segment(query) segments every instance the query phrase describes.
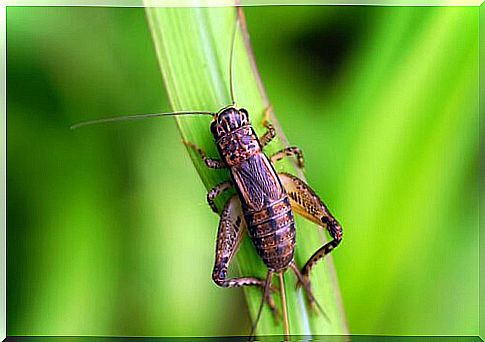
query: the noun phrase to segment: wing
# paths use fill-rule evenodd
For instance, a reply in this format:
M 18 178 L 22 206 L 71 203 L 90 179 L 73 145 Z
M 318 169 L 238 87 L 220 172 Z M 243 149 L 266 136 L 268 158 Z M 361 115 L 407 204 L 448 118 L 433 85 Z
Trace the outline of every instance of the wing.
M 262 208 L 266 205 L 282 197 L 283 189 L 274 170 L 266 156 L 262 154 L 257 154 L 231 169 L 234 179 L 247 207 L 253 210 L 258 210 Z

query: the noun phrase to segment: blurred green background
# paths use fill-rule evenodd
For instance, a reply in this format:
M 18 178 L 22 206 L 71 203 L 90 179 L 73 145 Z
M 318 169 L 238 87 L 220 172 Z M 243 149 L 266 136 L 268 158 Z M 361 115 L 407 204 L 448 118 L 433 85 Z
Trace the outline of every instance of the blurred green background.
M 143 9 L 135 8 L 87 8 L 7 7 L 7 112 L 8 316 L 8 335 L 132 335 L 171 336 L 247 334 L 249 323 L 241 290 L 218 288 L 210 281 L 218 219 L 206 205 L 204 188 L 181 142 L 173 119 L 153 120 L 107 125 L 71 131 L 68 126 L 77 121 L 115 115 L 155 112 L 169 109 Z M 345 229 L 344 242 L 333 255 L 351 334 L 477 335 L 479 323 L 478 226 L 478 8 L 466 7 L 255 7 L 245 9 L 257 62 L 275 111 L 290 142 L 305 150 L 307 181 L 325 200 Z

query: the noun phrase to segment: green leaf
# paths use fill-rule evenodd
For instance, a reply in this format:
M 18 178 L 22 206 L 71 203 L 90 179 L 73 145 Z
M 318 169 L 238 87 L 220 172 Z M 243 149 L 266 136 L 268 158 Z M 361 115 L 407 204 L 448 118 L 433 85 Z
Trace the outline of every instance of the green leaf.
M 230 53 L 237 12 L 233 7 L 209 8 L 165 8 L 147 7 L 146 12 L 170 103 L 174 111 L 187 110 L 217 111 L 231 103 L 229 75 Z M 312 271 L 311 278 L 315 297 L 324 308 L 328 320 L 320 314 L 310 310 L 303 292 L 295 289 L 296 279 L 290 271 L 285 273 L 285 284 L 291 335 L 310 335 L 347 334 L 347 328 L 332 260 L 328 257 Z M 251 52 L 243 19 L 236 36 L 234 55 L 234 78 L 235 98 L 237 106 L 246 108 L 249 112 L 255 130 L 260 136 L 264 131 L 262 124 L 263 113 L 269 104 L 260 81 Z M 211 157 L 219 157 L 209 127 L 211 119 L 207 116 L 176 117 L 179 129 L 183 139 L 199 145 Z M 301 267 L 323 242 L 325 234 L 317 226 L 298 218 L 297 222 L 297 232 L 296 263 Z M 267 270 L 257 255 L 250 240 L 246 237 L 237 255 L 237 262 L 240 274 L 264 277 Z M 209 189 L 229 178 L 228 170 L 214 170 L 208 169 L 197 154 L 189 150 L 193 162 L 205 186 Z M 276 324 L 269 308 L 265 306 L 257 330 L 257 335 L 280 334 L 284 333 L 282 322 Z M 245 292 L 250 313 L 254 321 L 261 300 L 262 290 L 256 288 L 246 288 Z M 273 114 L 271 119 L 277 130 L 278 138 L 270 144 L 266 152 L 270 153 L 289 145 Z M 303 176 L 294 166 L 291 161 L 281 161 L 276 167 L 278 171 L 286 171 Z M 230 194 L 226 194 L 216 202 L 220 210 Z M 281 309 L 281 302 L 277 299 L 277 304 Z M 150 6 L 151 2 L 146 0 L 146 5 Z

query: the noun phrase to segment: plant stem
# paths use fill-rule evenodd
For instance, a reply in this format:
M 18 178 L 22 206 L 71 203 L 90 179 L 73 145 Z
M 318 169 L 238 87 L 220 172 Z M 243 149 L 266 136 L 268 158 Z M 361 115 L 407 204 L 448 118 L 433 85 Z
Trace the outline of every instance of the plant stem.
M 233 7 L 209 8 L 165 8 L 147 7 L 146 12 L 167 92 L 173 110 L 199 110 L 216 112 L 224 106 L 231 104 L 229 74 L 230 63 L 229 58 L 233 32 L 235 25 L 237 12 Z M 347 334 L 347 330 L 345 318 L 331 258 L 327 259 L 312 272 L 312 283 L 315 296 L 324 307 L 329 320 L 309 310 L 302 290 L 295 290 L 296 278 L 287 271 L 285 277 L 290 333 L 301 335 Z M 234 55 L 234 74 L 235 96 L 237 104 L 248 109 L 253 126 L 259 135 L 265 131 L 262 125 L 263 114 L 269 103 L 260 79 L 249 43 L 249 39 L 244 18 L 240 9 L 241 27 L 236 36 Z M 209 127 L 210 117 L 176 117 L 179 129 L 183 139 L 198 145 L 214 158 L 218 155 Z M 297 243 L 295 259 L 300 268 L 322 243 L 323 234 L 318 227 L 301 219 L 297 219 Z M 266 268 L 255 252 L 250 239 L 245 238 L 236 257 L 240 274 L 262 277 L 266 275 Z M 189 150 L 193 162 L 207 190 L 230 178 L 228 172 L 208 169 L 198 155 Z M 258 335 L 282 335 L 284 331 L 281 323 L 276 324 L 269 309 L 265 306 L 257 330 Z M 248 307 L 253 320 L 256 314 L 263 294 L 260 288 L 245 288 Z M 272 113 L 271 120 L 277 131 L 278 138 L 270 144 L 269 150 L 274 151 L 289 145 L 275 117 Z M 277 165 L 277 170 L 295 173 L 304 177 L 289 160 Z M 220 211 L 231 193 L 220 196 L 216 203 Z M 146 5 L 150 6 L 151 2 L 147 0 Z

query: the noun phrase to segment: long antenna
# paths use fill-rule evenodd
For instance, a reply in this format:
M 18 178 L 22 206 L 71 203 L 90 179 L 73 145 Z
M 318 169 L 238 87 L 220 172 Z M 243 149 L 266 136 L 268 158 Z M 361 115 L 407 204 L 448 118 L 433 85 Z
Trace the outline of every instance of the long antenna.
M 175 112 L 154 113 L 146 114 L 137 114 L 133 115 L 112 117 L 92 120 L 82 122 L 75 124 L 70 127 L 71 129 L 75 129 L 87 126 L 104 123 L 120 121 L 139 120 L 137 119 L 151 118 L 163 116 L 168 116 L 191 115 L 207 115 L 214 116 L 214 113 L 206 111 L 177 111 Z
M 232 104 L 234 107 L 236 103 L 235 100 L 234 88 L 233 75 L 233 64 L 235 44 L 238 26 L 239 26 L 239 16 L 237 10 L 236 13 L 236 21 L 233 33 L 231 46 L 230 55 L 229 70 L 230 88 L 230 92 Z

